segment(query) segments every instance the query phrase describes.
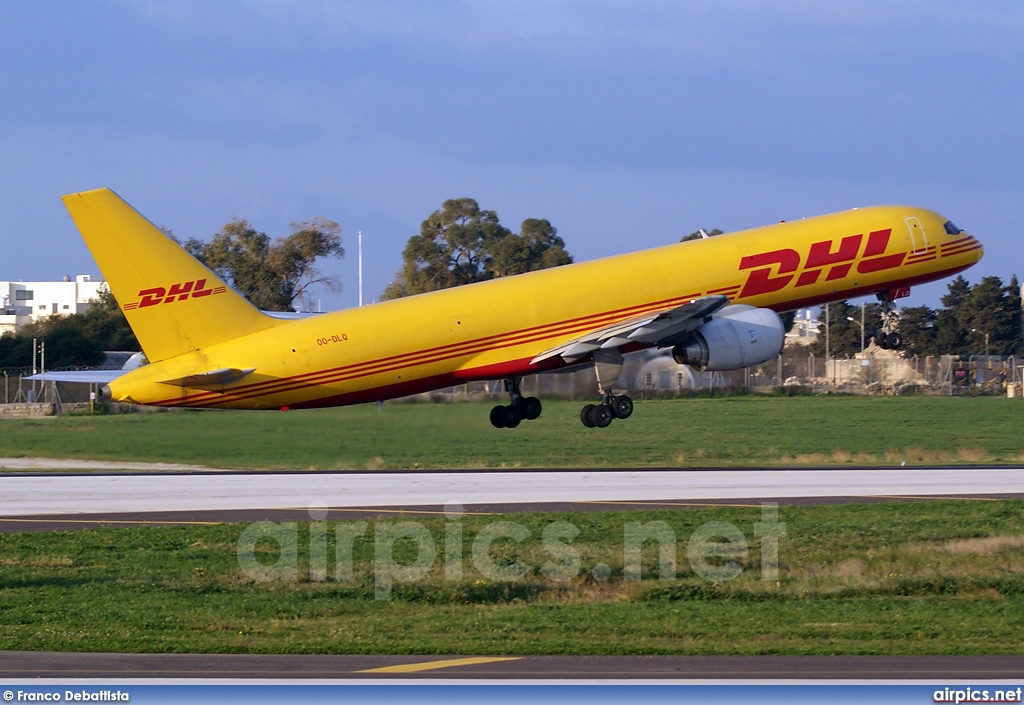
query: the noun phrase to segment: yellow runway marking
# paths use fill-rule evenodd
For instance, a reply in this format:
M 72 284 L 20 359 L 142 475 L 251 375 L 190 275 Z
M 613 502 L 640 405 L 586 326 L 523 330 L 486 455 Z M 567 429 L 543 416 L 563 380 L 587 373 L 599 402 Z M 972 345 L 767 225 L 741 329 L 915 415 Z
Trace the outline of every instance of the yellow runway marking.
M 445 668 L 517 660 L 521 657 L 467 657 L 469 658 L 448 659 L 444 660 L 405 664 L 376 668 L 358 671 L 358 673 L 414 673 Z

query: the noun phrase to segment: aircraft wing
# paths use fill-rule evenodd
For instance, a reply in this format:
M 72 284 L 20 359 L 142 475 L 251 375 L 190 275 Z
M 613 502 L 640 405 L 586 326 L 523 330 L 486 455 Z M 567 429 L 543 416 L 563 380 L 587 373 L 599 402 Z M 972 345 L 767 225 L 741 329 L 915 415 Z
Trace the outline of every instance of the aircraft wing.
M 109 370 L 94 370 L 50 372 L 41 373 L 24 378 L 30 380 L 100 384 L 108 384 L 131 370 L 117 369 Z
M 714 313 L 729 303 L 727 296 L 717 295 L 696 298 L 684 304 L 661 312 L 651 313 L 625 320 L 593 331 L 541 353 L 532 360 L 533 365 L 558 355 L 568 362 L 582 358 L 597 350 L 618 348 L 631 343 L 640 343 L 650 345 L 664 345 L 681 334 L 693 330 L 704 322 L 704 318 Z

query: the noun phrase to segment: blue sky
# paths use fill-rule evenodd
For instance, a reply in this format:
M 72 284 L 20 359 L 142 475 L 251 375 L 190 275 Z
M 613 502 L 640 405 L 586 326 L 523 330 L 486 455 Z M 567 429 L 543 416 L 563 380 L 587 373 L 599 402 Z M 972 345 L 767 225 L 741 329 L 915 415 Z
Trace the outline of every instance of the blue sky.
M 1019 235 L 1024 195 L 1024 6 L 1017 2 L 850 1 L 582 2 L 563 0 L 500 2 L 14 2 L 0 5 L 0 279 L 46 280 L 98 271 L 60 202 L 60 194 L 107 185 L 147 216 L 180 236 L 208 238 L 232 217 L 243 217 L 271 236 L 286 235 L 289 223 L 323 215 L 341 223 L 348 256 L 323 268 L 343 280 L 342 293 L 318 292 L 324 309 L 356 305 L 356 232 L 363 230 L 366 299 L 378 296 L 401 264 L 401 249 L 425 218 L 447 198 L 473 197 L 515 231 L 526 217 L 549 218 L 578 261 L 671 242 L 700 227 L 732 230 L 870 204 L 903 203 L 936 209 L 985 242 L 986 256 L 967 277 L 1024 275 Z M 918 288 L 908 302 L 935 305 L 947 287 L 942 283 Z

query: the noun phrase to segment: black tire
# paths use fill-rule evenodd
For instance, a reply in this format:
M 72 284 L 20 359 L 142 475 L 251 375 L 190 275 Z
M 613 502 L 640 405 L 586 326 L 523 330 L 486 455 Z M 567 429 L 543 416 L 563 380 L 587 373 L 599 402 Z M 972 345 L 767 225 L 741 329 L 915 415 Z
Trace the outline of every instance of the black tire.
M 496 428 L 505 428 L 504 419 L 504 406 L 494 406 L 490 413 L 490 423 Z
M 609 405 L 601 404 L 593 408 L 589 415 L 590 419 L 597 428 L 604 428 L 609 426 L 615 417 L 614 413 Z
M 590 417 L 590 412 L 596 407 L 592 404 L 587 404 L 581 409 L 580 418 L 583 425 L 589 428 L 593 428 L 595 425 Z
M 877 331 L 874 337 L 874 341 L 877 346 L 882 349 L 889 349 L 888 335 L 881 331 Z
M 897 332 L 891 332 L 887 337 L 887 343 L 888 349 L 895 350 L 901 350 L 903 341 L 902 336 Z
M 520 401 L 519 409 L 523 419 L 530 421 L 538 419 L 542 412 L 542 405 L 539 399 L 532 397 L 526 397 Z
M 523 418 L 518 408 L 514 406 L 499 407 L 502 409 L 502 419 L 506 428 L 514 428 L 518 426 Z
M 630 417 L 633 412 L 633 402 L 628 396 L 623 395 L 613 397 L 611 404 L 611 409 L 615 417 L 619 419 L 625 419 Z

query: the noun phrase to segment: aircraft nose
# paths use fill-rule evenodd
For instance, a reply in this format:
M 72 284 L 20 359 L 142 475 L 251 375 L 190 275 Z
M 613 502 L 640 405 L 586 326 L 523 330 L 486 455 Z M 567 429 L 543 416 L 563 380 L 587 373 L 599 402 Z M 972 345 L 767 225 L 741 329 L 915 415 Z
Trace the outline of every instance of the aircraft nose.
M 982 259 L 984 252 L 984 248 L 981 242 L 971 235 L 967 235 L 968 243 L 964 252 L 969 252 L 973 262 L 977 262 Z
M 975 263 L 982 258 L 984 250 L 980 240 L 947 222 L 946 227 L 947 241 L 941 244 L 940 251 L 941 257 L 964 256 L 968 257 L 971 263 Z

